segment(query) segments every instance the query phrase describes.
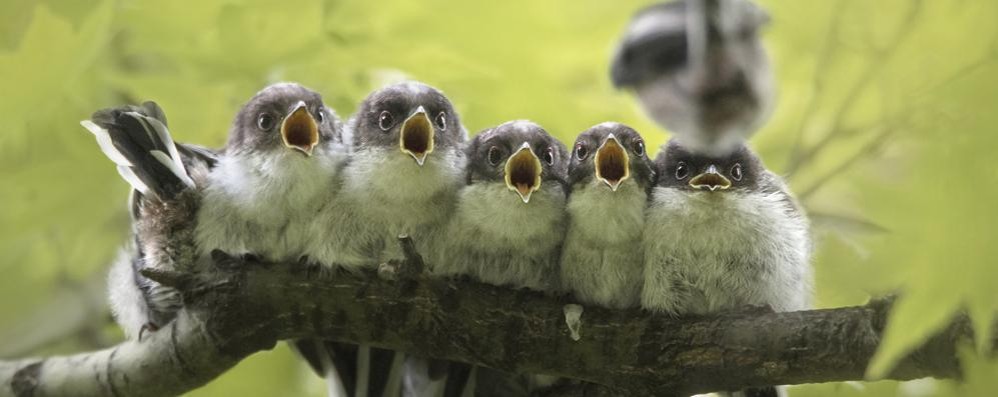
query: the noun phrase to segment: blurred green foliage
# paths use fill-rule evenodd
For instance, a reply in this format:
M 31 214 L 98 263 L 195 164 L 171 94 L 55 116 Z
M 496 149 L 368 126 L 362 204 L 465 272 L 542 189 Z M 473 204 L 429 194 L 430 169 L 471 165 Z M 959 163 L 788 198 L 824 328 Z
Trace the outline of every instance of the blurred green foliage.
M 115 334 L 98 302 L 105 267 L 127 235 L 126 187 L 78 123 L 97 108 L 153 98 L 165 108 L 177 140 L 220 146 L 236 108 L 266 83 L 293 79 L 319 90 L 344 118 L 371 89 L 401 78 L 416 78 L 441 88 L 452 98 L 471 132 L 518 117 L 535 120 L 568 143 L 582 129 L 605 120 L 620 120 L 642 131 L 653 148 L 667 139 L 626 93 L 613 91 L 607 79 L 607 63 L 614 43 L 631 14 L 647 1 L 401 1 L 304 0 L 280 2 L 247 0 L 163 2 L 128 0 L 13 0 L 0 3 L 0 270 L 0 356 L 74 351 L 114 342 Z M 972 314 L 980 339 L 964 351 L 965 382 L 857 382 L 793 387 L 792 395 L 989 395 L 998 390 L 998 364 L 979 357 L 998 310 L 996 220 L 998 165 L 990 150 L 998 145 L 998 24 L 998 2 L 983 0 L 838 0 L 830 1 L 761 0 L 774 19 L 766 35 L 780 83 L 780 99 L 774 115 L 754 143 L 771 168 L 786 175 L 812 215 L 818 240 L 816 301 L 822 307 L 861 304 L 871 295 L 899 291 L 903 296 L 891 317 L 887 337 L 868 373 L 872 379 L 882 375 L 900 357 L 963 310 Z M 322 395 L 322 384 L 284 347 L 255 356 L 193 395 Z

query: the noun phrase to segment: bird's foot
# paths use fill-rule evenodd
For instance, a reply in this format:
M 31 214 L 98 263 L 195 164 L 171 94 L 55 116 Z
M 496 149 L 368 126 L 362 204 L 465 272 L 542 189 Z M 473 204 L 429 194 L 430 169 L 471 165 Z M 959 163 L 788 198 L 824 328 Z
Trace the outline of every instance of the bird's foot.
M 157 331 L 161 328 L 158 325 L 152 322 L 146 322 L 140 329 L 138 336 L 138 340 L 140 343 L 143 339 L 146 333 L 152 333 Z

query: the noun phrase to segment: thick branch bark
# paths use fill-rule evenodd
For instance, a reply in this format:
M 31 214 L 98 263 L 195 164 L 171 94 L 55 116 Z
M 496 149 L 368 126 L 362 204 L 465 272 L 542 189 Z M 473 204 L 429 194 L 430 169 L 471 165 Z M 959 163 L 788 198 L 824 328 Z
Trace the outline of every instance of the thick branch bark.
M 370 344 L 426 356 L 467 362 L 513 372 L 543 373 L 587 380 L 630 394 L 680 395 L 753 386 L 853 380 L 862 379 L 866 365 L 880 341 L 889 304 L 880 300 L 864 306 L 790 313 L 771 313 L 761 310 L 674 319 L 637 310 L 615 311 L 587 306 L 581 316 L 580 339 L 573 341 L 562 310 L 570 301 L 524 290 L 514 291 L 464 280 L 444 280 L 416 275 L 389 282 L 372 273 L 356 274 L 315 271 L 297 263 L 279 264 L 239 263 L 221 267 L 214 275 L 195 278 L 164 273 L 150 276 L 183 287 L 188 306 L 170 326 L 146 335 L 141 342 L 127 342 L 107 350 L 73 356 L 0 362 L 0 396 L 117 395 L 176 395 L 207 383 L 252 353 L 272 348 L 279 340 L 316 336 L 348 342 Z M 959 321 L 900 363 L 889 378 L 902 380 L 929 376 L 954 378 L 959 373 L 954 344 L 971 333 L 966 321 Z M 395 268 L 391 274 L 406 275 L 408 270 Z

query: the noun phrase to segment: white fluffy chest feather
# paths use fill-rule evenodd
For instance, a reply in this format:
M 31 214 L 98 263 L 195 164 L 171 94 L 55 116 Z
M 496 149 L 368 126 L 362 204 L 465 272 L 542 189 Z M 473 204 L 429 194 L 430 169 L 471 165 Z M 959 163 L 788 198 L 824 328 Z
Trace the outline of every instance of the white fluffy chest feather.
M 533 193 L 529 203 L 525 203 L 502 183 L 477 183 L 461 189 L 455 215 L 450 221 L 446 229 L 446 234 L 437 239 L 432 251 L 434 271 L 441 274 L 468 274 L 484 282 L 500 285 L 507 284 L 541 290 L 555 288 L 557 254 L 564 236 L 565 222 L 565 194 L 559 186 L 550 186 Z
M 396 150 L 374 149 L 367 148 L 357 152 L 343 171 L 343 185 L 336 198 L 326 204 L 312 222 L 312 233 L 323 238 L 313 240 L 305 251 L 313 260 L 329 265 L 336 264 L 351 268 L 374 265 L 384 260 L 402 257 L 396 239 L 399 234 L 408 234 L 414 239 L 421 252 L 425 252 L 427 245 L 452 212 L 462 174 L 463 156 L 455 150 L 434 152 L 420 168 L 410 156 Z
M 627 180 L 614 192 L 601 182 L 595 182 L 574 189 L 566 206 L 570 219 L 569 234 L 575 237 L 587 240 L 595 244 L 616 245 L 629 242 L 639 241 L 643 230 L 647 197 L 646 192 L 632 180 Z
M 459 239 L 482 250 L 505 250 L 515 248 L 524 252 L 547 251 L 561 243 L 564 226 L 565 197 L 560 188 L 544 189 L 535 192 L 528 203 L 524 203 L 515 192 L 511 191 L 503 183 L 477 183 L 461 189 L 457 209 L 450 238 Z
M 370 148 L 358 150 L 344 172 L 343 194 L 349 199 L 364 204 L 356 206 L 370 221 L 388 224 L 396 224 L 405 230 L 428 222 L 433 223 L 441 218 L 440 209 L 449 210 L 451 204 L 442 202 L 453 198 L 461 180 L 465 157 L 457 150 L 438 151 L 430 155 L 421 167 L 410 157 L 396 149 Z
M 636 306 L 639 302 L 643 267 L 642 236 L 647 195 L 633 180 L 627 180 L 615 192 L 599 182 L 576 187 L 569 200 L 568 209 L 570 219 L 561 259 L 561 285 L 583 302 L 609 307 L 623 308 Z
M 648 213 L 644 238 L 646 263 L 645 288 L 642 301 L 645 306 L 673 311 L 707 312 L 741 304 L 769 305 L 779 311 L 804 309 L 808 304 L 811 284 L 811 271 L 809 263 L 810 245 L 808 226 L 805 216 L 797 212 L 781 193 L 757 192 L 725 192 L 721 193 L 695 192 L 660 187 L 654 189 Z
M 336 174 L 345 156 L 330 154 L 308 157 L 289 152 L 279 153 L 223 156 L 208 176 L 198 217 L 196 233 L 199 248 L 203 254 L 217 248 L 233 254 L 251 253 L 272 259 L 285 259 L 289 255 L 298 255 L 305 240 L 307 228 L 304 221 L 316 211 L 325 199 L 334 193 Z

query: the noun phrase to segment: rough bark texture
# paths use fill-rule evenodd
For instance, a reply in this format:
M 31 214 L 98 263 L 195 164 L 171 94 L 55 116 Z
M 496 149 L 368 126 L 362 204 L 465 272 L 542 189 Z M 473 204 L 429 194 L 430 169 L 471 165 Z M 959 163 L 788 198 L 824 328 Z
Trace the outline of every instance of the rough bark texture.
M 0 362 L 0 396 L 123 395 L 176 395 L 206 384 L 252 353 L 272 348 L 281 339 L 320 337 L 411 352 L 423 356 L 461 361 L 513 372 L 543 373 L 590 381 L 607 387 L 584 386 L 571 389 L 570 395 L 630 394 L 680 395 L 753 386 L 860 380 L 881 338 L 889 301 L 876 301 L 864 306 L 790 313 L 773 313 L 758 309 L 700 317 L 673 318 L 636 311 L 615 311 L 587 306 L 581 316 L 580 341 L 572 340 L 562 309 L 570 300 L 522 290 L 512 290 L 468 281 L 427 278 L 404 268 L 413 261 L 384 265 L 379 273 L 352 274 L 321 271 L 297 263 L 265 264 L 229 260 L 223 260 L 215 273 L 196 276 L 150 272 L 150 277 L 183 290 L 188 307 L 172 325 L 146 335 L 141 342 L 125 342 L 111 349 L 65 357 Z M 967 322 L 960 320 L 899 364 L 890 379 L 958 376 L 955 342 L 971 335 Z

